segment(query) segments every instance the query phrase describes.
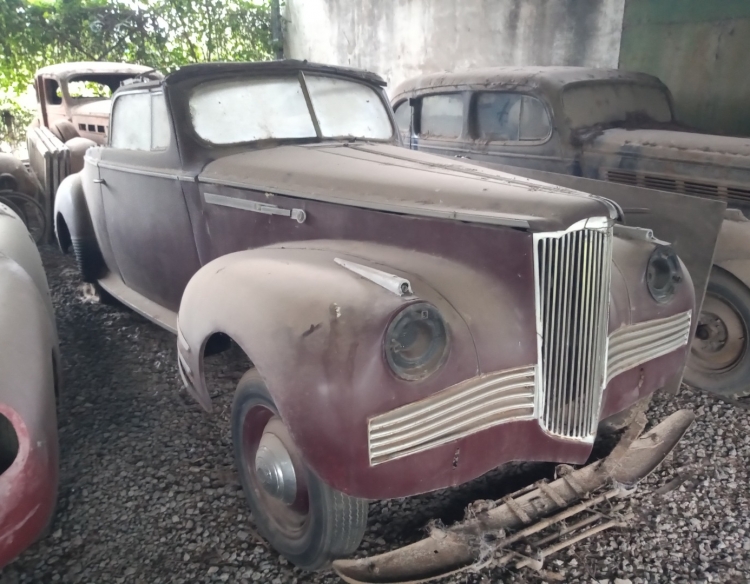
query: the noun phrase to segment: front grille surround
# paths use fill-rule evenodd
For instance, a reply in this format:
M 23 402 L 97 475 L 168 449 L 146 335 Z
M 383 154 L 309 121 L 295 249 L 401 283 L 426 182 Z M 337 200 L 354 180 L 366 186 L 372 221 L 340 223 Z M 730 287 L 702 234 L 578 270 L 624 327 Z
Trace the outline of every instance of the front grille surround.
M 534 251 L 538 361 L 536 381 L 536 407 L 541 425 L 549 434 L 568 439 L 590 442 L 595 437 L 605 379 L 612 254 L 613 224 L 606 217 L 595 217 L 577 223 L 565 231 L 534 234 Z

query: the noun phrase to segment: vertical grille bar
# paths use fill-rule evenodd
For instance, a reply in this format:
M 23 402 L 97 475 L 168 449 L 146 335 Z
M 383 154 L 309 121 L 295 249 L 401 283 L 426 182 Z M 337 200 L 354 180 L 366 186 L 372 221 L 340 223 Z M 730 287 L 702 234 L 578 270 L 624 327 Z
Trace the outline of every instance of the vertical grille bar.
M 606 364 L 606 341 L 611 271 L 612 229 L 605 219 L 597 219 L 587 221 L 583 227 L 574 226 L 566 232 L 535 234 L 535 261 L 537 292 L 537 321 L 540 335 L 538 389 L 540 396 L 538 403 L 541 423 L 550 433 L 578 440 L 592 439 L 597 425 Z

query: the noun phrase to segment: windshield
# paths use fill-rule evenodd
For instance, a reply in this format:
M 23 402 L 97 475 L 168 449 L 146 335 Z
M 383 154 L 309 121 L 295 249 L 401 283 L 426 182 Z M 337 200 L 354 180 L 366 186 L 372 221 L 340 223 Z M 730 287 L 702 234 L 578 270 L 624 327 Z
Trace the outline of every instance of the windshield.
M 628 83 L 588 83 L 589 84 L 573 85 L 565 88 L 562 95 L 564 109 L 572 128 L 579 128 L 599 124 L 613 124 L 630 120 L 647 120 L 664 123 L 673 121 L 667 93 L 658 87 Z
M 199 137 L 213 144 L 230 144 L 269 139 L 292 139 L 324 137 L 345 137 L 384 140 L 392 138 L 393 130 L 387 110 L 376 91 L 364 84 L 326 76 L 306 75 L 304 79 L 313 111 L 308 108 L 300 78 L 294 77 L 251 78 L 214 81 L 199 85 L 193 91 L 189 103 L 193 126 Z M 315 126 L 316 120 L 319 128 L 319 134 Z

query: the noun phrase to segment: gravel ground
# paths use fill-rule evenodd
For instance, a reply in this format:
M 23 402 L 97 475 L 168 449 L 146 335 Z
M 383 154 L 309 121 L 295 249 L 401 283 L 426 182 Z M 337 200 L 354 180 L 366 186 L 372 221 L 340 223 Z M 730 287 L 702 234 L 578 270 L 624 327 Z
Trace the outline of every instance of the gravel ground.
M 61 477 L 58 512 L 49 534 L 0 574 L 0 584 L 60 582 L 114 583 L 190 582 L 339 583 L 333 573 L 310 574 L 297 570 L 267 547 L 255 534 L 231 459 L 229 415 L 233 390 L 244 369 L 229 353 L 211 357 L 209 386 L 216 389 L 216 412 L 208 416 L 182 391 L 175 368 L 175 342 L 171 335 L 124 308 L 105 306 L 91 299 L 80 284 L 72 260 L 46 248 L 43 255 L 55 303 L 65 365 L 65 393 L 60 409 Z M 750 582 L 749 411 L 685 389 L 678 397 L 656 396 L 649 412 L 650 419 L 658 419 L 681 407 L 693 408 L 698 421 L 664 465 L 646 481 L 634 498 L 637 518 L 631 527 L 605 533 L 565 551 L 547 564 L 547 574 L 490 569 L 445 580 L 460 583 L 567 581 L 625 584 L 643 582 Z M 420 538 L 427 521 L 436 516 L 446 522 L 461 518 L 463 507 L 474 498 L 497 498 L 550 472 L 550 465 L 533 465 L 495 472 L 463 487 L 409 499 L 371 504 L 367 534 L 358 554 L 377 553 Z

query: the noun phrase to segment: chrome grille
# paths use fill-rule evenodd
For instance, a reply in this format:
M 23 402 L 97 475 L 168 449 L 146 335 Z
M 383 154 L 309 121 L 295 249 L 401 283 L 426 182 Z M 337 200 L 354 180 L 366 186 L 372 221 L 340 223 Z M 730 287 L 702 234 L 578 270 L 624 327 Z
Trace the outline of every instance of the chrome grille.
M 473 378 L 450 387 L 426 398 L 371 418 L 368 425 L 370 464 L 374 465 L 434 447 L 512 420 L 532 419 L 534 415 L 534 367 L 530 366 Z
M 586 440 L 593 439 L 598 420 L 605 368 L 612 246 L 612 228 L 605 218 L 592 218 L 563 232 L 535 234 L 535 274 L 537 289 L 537 322 L 539 357 L 539 370 L 537 378 L 537 405 L 542 425 L 550 433 L 568 438 Z
M 690 336 L 691 310 L 668 317 L 621 327 L 610 335 L 608 341 L 608 350 L 607 381 L 624 372 L 646 362 L 669 353 L 687 344 Z

